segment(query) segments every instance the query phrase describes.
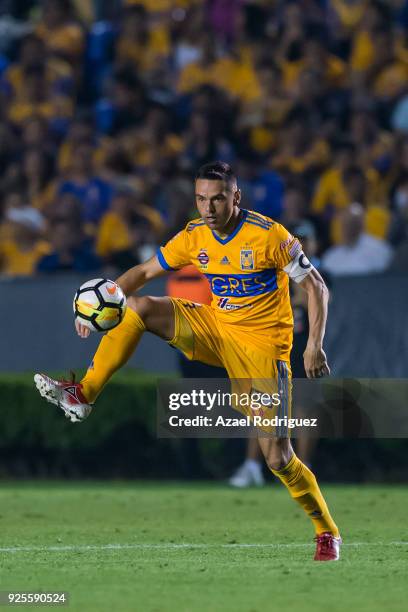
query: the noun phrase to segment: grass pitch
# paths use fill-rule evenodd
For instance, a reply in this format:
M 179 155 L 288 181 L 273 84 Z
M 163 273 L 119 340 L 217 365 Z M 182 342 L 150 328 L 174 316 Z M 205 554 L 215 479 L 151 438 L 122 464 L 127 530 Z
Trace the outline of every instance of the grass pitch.
M 328 611 L 376 611 L 399 612 L 407 609 L 408 532 L 407 521 L 408 490 L 401 487 L 337 486 L 324 488 L 328 502 L 342 531 L 344 542 L 341 561 L 337 563 L 317 563 L 312 561 L 314 549 L 312 527 L 279 484 L 261 489 L 238 491 L 215 485 L 90 483 L 46 484 L 0 484 L 0 590 L 47 591 L 63 590 L 71 593 L 68 609 L 77 611 L 210 612 Z

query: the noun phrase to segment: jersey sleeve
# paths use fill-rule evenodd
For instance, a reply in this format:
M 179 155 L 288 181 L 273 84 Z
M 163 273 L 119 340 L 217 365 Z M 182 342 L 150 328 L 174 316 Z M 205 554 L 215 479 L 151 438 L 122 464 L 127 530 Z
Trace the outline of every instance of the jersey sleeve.
M 184 229 L 177 234 L 164 245 L 157 250 L 157 255 L 160 265 L 166 270 L 170 271 L 179 269 L 191 263 L 189 248 L 187 231 Z
M 272 267 L 283 269 L 302 251 L 302 246 L 298 239 L 291 234 L 280 224 L 276 223 L 270 230 L 268 233 L 268 241 L 266 253 L 268 263 Z

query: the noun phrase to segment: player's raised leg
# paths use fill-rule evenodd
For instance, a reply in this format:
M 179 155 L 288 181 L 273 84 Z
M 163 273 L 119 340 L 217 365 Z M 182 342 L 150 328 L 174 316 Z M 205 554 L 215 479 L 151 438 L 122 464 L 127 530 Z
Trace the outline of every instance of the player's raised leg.
M 128 302 L 128 308 L 122 323 L 104 336 L 89 368 L 81 383 L 83 392 L 89 403 L 93 403 L 112 375 L 126 363 L 135 350 L 144 332 L 149 331 L 168 341 L 174 336 L 174 309 L 170 299 L 166 297 L 159 298 L 155 297 L 129 297 Z
M 267 464 L 272 473 L 286 486 L 291 496 L 303 509 L 312 521 L 316 534 L 316 551 L 314 559 L 321 561 L 338 560 L 341 540 L 338 528 L 330 514 L 329 510 L 314 475 L 308 467 L 300 461 L 294 452 L 289 438 L 259 438 L 259 443 Z
M 127 302 L 128 306 L 123 321 L 116 327 L 104 335 L 84 378 L 78 383 L 71 381 L 57 381 L 43 374 L 37 374 L 34 379 L 41 396 L 62 408 L 67 416 L 73 422 L 83 421 L 90 413 L 94 402 L 105 385 L 114 373 L 126 363 L 135 350 L 144 332 L 149 331 L 167 340 L 171 340 L 174 335 L 174 308 L 169 298 L 143 297 L 130 297 Z

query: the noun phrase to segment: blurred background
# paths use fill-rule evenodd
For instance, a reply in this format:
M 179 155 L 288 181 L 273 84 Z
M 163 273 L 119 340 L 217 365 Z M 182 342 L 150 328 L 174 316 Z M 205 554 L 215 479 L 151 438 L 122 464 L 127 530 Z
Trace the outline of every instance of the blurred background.
M 147 334 L 126 371 L 118 375 L 104 393 L 92 418 L 75 428 L 36 396 L 30 373 L 38 369 L 53 373 L 86 367 L 100 337 L 83 342 L 73 334 L 72 296 L 81 282 L 99 276 L 114 278 L 123 270 L 150 257 L 158 247 L 195 216 L 192 178 L 199 165 L 219 158 L 233 164 L 243 193 L 243 205 L 280 221 L 302 240 L 306 252 L 326 278 L 332 292 L 326 347 L 334 376 L 402 379 L 408 375 L 408 1 L 351 0 L 145 0 L 141 2 L 114 0 L 0 0 L 0 318 L 2 325 L 0 392 L 3 401 L 0 431 L 0 477 L 226 477 L 245 453 L 245 442 L 212 440 L 180 443 L 155 438 L 155 383 L 158 375 L 210 376 L 219 374 L 186 365 L 168 345 Z M 328 480 L 405 480 L 408 464 L 405 440 L 325 441 L 304 452 L 321 478 Z M 144 291 L 156 295 L 205 296 L 208 289 L 193 272 L 154 283 Z M 302 296 L 294 288 L 295 344 L 293 356 L 298 376 L 302 376 L 301 353 L 307 334 L 307 313 Z

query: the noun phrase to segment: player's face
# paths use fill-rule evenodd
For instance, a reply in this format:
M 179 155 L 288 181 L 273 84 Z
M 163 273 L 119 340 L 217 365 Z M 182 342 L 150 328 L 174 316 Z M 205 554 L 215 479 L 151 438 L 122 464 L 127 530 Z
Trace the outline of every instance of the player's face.
M 221 232 L 226 229 L 229 223 L 238 213 L 238 207 L 240 200 L 240 192 L 234 184 L 228 185 L 225 181 L 217 180 L 197 179 L 195 187 L 195 191 L 196 203 L 199 214 L 207 225 L 213 230 Z

